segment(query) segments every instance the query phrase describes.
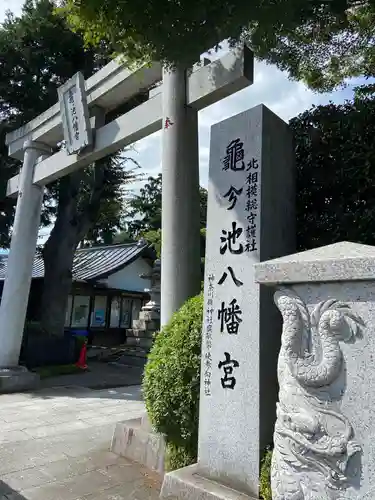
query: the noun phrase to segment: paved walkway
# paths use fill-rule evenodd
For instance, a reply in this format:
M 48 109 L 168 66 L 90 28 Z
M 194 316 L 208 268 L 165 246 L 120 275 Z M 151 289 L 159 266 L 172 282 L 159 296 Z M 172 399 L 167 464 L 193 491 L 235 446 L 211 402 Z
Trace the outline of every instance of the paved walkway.
M 116 422 L 140 416 L 144 410 L 139 387 L 130 387 L 118 389 L 96 390 L 76 387 L 43 389 L 34 393 L 0 395 L 0 500 L 157 500 L 160 489 L 160 478 L 142 467 L 108 452 L 111 439 Z

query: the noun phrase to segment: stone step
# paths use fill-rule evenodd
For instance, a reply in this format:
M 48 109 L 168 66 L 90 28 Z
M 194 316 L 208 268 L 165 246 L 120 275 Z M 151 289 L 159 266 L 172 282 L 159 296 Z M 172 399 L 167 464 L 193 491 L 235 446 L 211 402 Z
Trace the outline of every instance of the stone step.
M 148 338 L 152 339 L 154 334 L 154 332 L 140 329 L 136 329 L 132 328 L 134 329 L 128 329 L 126 330 L 126 334 L 127 338 L 131 337 L 144 338 Z
M 127 345 L 122 351 L 121 355 L 131 355 L 135 356 L 146 357 L 151 349 L 148 347 L 135 346 L 131 346 Z
M 160 322 L 150 320 L 140 319 L 136 319 L 138 320 L 133 320 L 132 325 L 132 329 L 139 330 L 158 331 L 160 328 Z
M 110 348 L 97 348 L 95 347 L 88 350 L 87 357 L 88 359 L 101 361 L 106 362 L 112 361 L 117 359 L 122 353 L 126 347 L 124 343 L 123 345 Z
M 152 338 L 132 337 L 127 337 L 127 345 L 132 346 L 137 346 L 149 348 L 152 347 L 153 341 L 153 339 Z
M 147 361 L 147 357 L 145 356 L 136 356 L 127 354 L 125 354 L 112 363 L 115 365 L 130 366 L 144 367 L 146 365 Z
M 146 363 L 148 354 L 150 350 L 150 346 L 128 345 L 123 347 L 121 352 L 117 357 L 117 358 L 113 360 L 114 364 L 120 365 L 133 366 L 139 366 L 143 367 Z M 149 338 L 144 340 L 150 340 Z
M 152 470 L 157 472 L 162 475 L 164 474 L 165 442 L 162 435 L 154 433 L 151 427 L 146 420 L 139 418 L 125 421 L 117 424 L 114 433 L 111 445 L 111 451 L 116 454 L 143 465 Z
M 142 310 L 139 314 L 139 319 L 147 321 L 155 321 L 159 323 L 160 325 L 160 313 L 156 311 L 152 311 Z
M 165 474 L 161 492 L 160 499 L 187 500 L 185 499 L 218 500 L 257 500 L 258 496 L 250 496 L 233 488 L 205 477 L 204 476 L 197 463 L 180 469 L 171 471 Z

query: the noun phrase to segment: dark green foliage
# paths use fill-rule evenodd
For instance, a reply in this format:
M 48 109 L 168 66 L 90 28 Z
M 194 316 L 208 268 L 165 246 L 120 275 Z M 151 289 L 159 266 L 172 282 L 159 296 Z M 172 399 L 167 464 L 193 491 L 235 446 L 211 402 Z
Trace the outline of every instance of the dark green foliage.
M 328 90 L 343 82 L 347 76 L 374 75 L 375 55 L 374 51 L 375 5 L 372 0 L 356 0 L 308 1 L 286 0 L 275 1 L 267 0 L 227 0 L 223 9 L 223 3 L 217 0 L 146 0 L 142 3 L 134 0 L 61 0 L 65 7 L 62 12 L 76 29 L 84 30 L 86 42 L 97 44 L 106 39 L 130 60 L 160 60 L 188 66 L 199 59 L 199 55 L 227 38 L 232 44 L 241 39 L 246 40 L 259 58 L 275 64 L 288 71 L 293 78 L 304 79 L 313 89 Z
M 148 414 L 157 431 L 165 435 L 169 448 L 169 456 L 170 466 L 174 468 L 192 463 L 196 459 L 198 438 L 199 389 L 200 379 L 200 368 L 201 334 L 203 310 L 203 296 L 199 295 L 187 301 L 157 336 L 146 365 L 143 383 L 143 388 Z
M 16 201 L 15 199 L 6 197 L 6 188 L 8 179 L 18 172 L 19 162 L 8 157 L 7 154 L 7 148 L 5 145 L 5 134 L 10 131 L 9 120 L 6 122 L 0 122 L 0 248 L 7 248 L 10 243 L 10 231 L 13 223 Z M 0 114 L 1 112 L 1 104 L 0 106 Z
M 121 230 L 114 235 L 113 240 L 113 244 L 133 243 L 134 243 L 134 240 L 129 234 L 126 230 Z
M 70 364 L 66 365 L 61 365 L 41 367 L 36 367 L 33 371 L 39 374 L 39 375 L 42 380 L 47 378 L 81 373 L 85 373 L 86 370 L 78 367 L 74 364 Z
M 300 250 L 321 246 L 344 240 L 375 245 L 375 185 L 373 180 L 375 176 L 375 99 L 357 99 L 341 105 L 330 104 L 314 107 L 291 120 L 290 124 L 294 133 L 296 148 L 297 178 L 297 242 Z
M 30 339 L 34 338 L 41 337 L 49 336 L 48 332 L 46 332 L 40 322 L 36 321 L 27 321 L 25 324 L 24 333 L 23 333 L 25 340 L 26 338 Z
M 5 145 L 5 133 L 28 122 L 57 102 L 57 88 L 80 69 L 87 78 L 110 60 L 109 55 L 111 51 L 103 44 L 93 50 L 84 48 L 82 36 L 71 31 L 64 19 L 54 13 L 54 3 L 49 0 L 27 0 L 20 18 L 9 15 L 0 29 L 0 183 L 1 187 L 0 218 L 0 246 L 9 246 L 9 232 L 14 210 L 14 201 L 4 197 L 7 179 L 13 175 L 20 163 L 8 157 Z M 135 170 L 125 171 L 124 166 L 126 159 L 120 160 L 115 157 L 101 160 L 103 175 L 99 178 L 94 166 L 88 167 L 85 171 L 49 185 L 45 197 L 45 202 L 42 217 L 42 225 L 49 225 L 54 217 L 62 218 L 64 210 L 63 206 L 67 201 L 80 197 L 77 202 L 75 226 L 82 226 L 83 233 L 88 226 L 90 233 L 83 236 L 95 243 L 109 242 L 120 225 L 123 214 L 123 184 L 138 178 Z M 92 193 L 96 189 L 95 197 Z
M 0 107 L 2 115 L 17 115 L 18 127 L 30 120 L 57 102 L 57 88 L 80 69 L 86 78 L 102 66 L 108 59 L 101 56 L 100 49 L 92 50 L 83 48 L 82 36 L 72 32 L 63 19 L 55 15 L 53 11 L 54 7 L 52 2 L 48 0 L 27 0 L 24 5 L 21 17 L 17 19 L 11 15 L 6 19 L 0 30 Z
M 196 453 L 196 449 L 192 450 L 184 446 L 179 446 L 172 444 L 174 443 L 168 442 L 166 449 L 165 471 L 171 471 L 175 470 L 191 465 L 196 462 L 197 457 Z
M 95 166 L 85 169 L 86 176 L 81 184 L 81 188 L 79 192 L 78 214 L 82 217 L 84 213 L 92 213 L 92 217 L 87 224 L 89 228 L 85 236 L 84 241 L 85 246 L 108 244 L 113 244 L 118 231 L 123 228 L 123 219 L 125 210 L 126 200 L 129 196 L 128 191 L 128 187 L 136 181 L 141 180 L 142 176 L 139 172 L 140 167 L 123 153 L 121 156 L 117 155 L 103 159 L 103 161 L 97 162 Z M 93 189 L 95 185 L 98 186 L 98 191 L 95 197 L 97 201 L 94 204 Z M 130 163 L 132 165 L 130 168 L 126 165 Z
M 360 85 L 356 87 L 354 87 L 354 91 L 355 97 L 357 99 L 375 98 L 375 84 L 373 80 L 371 81 L 374 83 L 369 83 Z
M 160 173 L 155 177 L 150 176 L 143 188 L 141 188 L 139 195 L 136 195 L 129 199 L 128 204 L 128 210 L 126 215 L 128 219 L 126 223 L 127 227 L 127 232 L 135 239 L 145 235 L 144 233 L 150 231 L 157 231 L 161 229 L 162 197 L 162 175 Z M 201 228 L 205 228 L 207 219 L 207 190 L 200 186 L 200 224 Z
M 157 177 L 149 177 L 147 182 L 138 195 L 133 196 L 127 203 L 128 210 L 126 215 L 127 221 L 124 223 L 127 227 L 126 234 L 120 236 L 121 239 L 117 238 L 118 242 L 130 237 L 133 241 L 144 237 L 148 242 L 154 246 L 158 257 L 160 257 L 161 251 L 161 223 L 162 201 L 162 175 L 159 173 Z M 200 202 L 201 252 L 201 258 L 204 259 L 205 251 L 205 231 L 207 219 L 207 190 L 200 186 Z
M 142 237 L 146 239 L 146 241 L 152 245 L 156 252 L 156 254 L 157 258 L 161 259 L 161 240 L 162 236 L 161 233 L 161 229 L 157 229 L 159 230 L 153 230 L 147 231 L 142 234 Z
M 129 209 L 127 215 L 129 219 L 127 223 L 127 232 L 135 239 L 139 238 L 143 232 L 156 231 L 161 229 L 162 192 L 162 178 L 160 173 L 157 177 L 149 177 L 148 181 L 140 191 L 140 194 L 131 198 L 128 203 Z
M 266 17 L 267 12 L 272 14 L 262 22 L 258 19 L 250 24 L 244 31 L 244 36 L 249 42 L 258 58 L 277 65 L 280 69 L 288 71 L 292 78 L 303 81 L 311 88 L 318 91 L 329 91 L 344 83 L 346 78 L 361 76 L 375 76 L 375 58 L 374 43 L 375 21 L 375 3 L 371 0 L 358 1 L 354 0 L 342 0 L 307 2 L 297 2 L 293 0 L 282 2 L 267 2 L 266 6 L 259 11 L 260 16 Z M 278 19 L 272 16 L 279 13 Z
M 72 32 L 63 19 L 55 15 L 53 2 L 49 0 L 27 0 L 24 5 L 21 17 L 8 16 L 0 29 L 0 175 L 1 190 L 0 207 L 1 212 L 0 227 L 0 245 L 4 247 L 9 246 L 9 233 L 14 213 L 15 201 L 5 197 L 6 181 L 20 168 L 20 163 L 8 157 L 5 142 L 5 133 L 26 123 L 56 103 L 57 99 L 57 88 L 80 69 L 87 78 L 109 60 L 100 48 L 93 50 L 84 48 L 81 35 Z M 94 182 L 93 169 L 89 167 L 79 181 L 73 182 L 74 176 L 62 181 L 54 183 L 46 189 L 44 209 L 42 215 L 42 225 L 50 225 L 54 216 L 62 217 L 62 210 L 58 210 L 65 200 L 73 198 L 79 182 L 81 191 L 90 195 L 90 187 Z M 119 177 L 123 170 L 109 160 L 110 175 Z M 118 185 L 122 178 L 113 183 L 116 199 L 119 198 Z M 101 202 L 104 214 L 107 204 L 112 202 L 113 192 L 112 197 L 108 202 L 104 197 Z M 116 226 L 116 220 L 112 217 L 110 222 Z M 56 199 L 59 203 L 56 207 Z
M 270 475 L 271 471 L 272 455 L 272 449 L 267 449 L 263 457 L 261 462 L 260 481 L 260 495 L 263 500 L 272 500 L 271 481 Z

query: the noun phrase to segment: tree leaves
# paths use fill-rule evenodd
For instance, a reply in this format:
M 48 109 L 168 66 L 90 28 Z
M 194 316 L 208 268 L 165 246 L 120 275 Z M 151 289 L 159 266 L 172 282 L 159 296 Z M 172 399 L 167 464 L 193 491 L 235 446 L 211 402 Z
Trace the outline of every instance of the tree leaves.
M 78 244 L 85 238 L 85 243 L 109 243 L 115 232 L 120 226 L 123 208 L 124 186 L 138 177 L 133 169 L 127 169 L 128 158 L 119 153 L 103 159 L 85 169 L 73 173 L 47 186 L 45 192 L 42 224 L 51 225 L 52 229 L 42 251 L 45 271 L 41 308 L 41 322 L 45 330 L 54 335 L 61 335 L 64 327 L 67 299 L 71 288 L 73 257 Z M 103 42 L 95 49 L 85 49 L 82 36 L 71 31 L 63 18 L 55 14 L 53 0 L 27 0 L 19 19 L 10 15 L 0 30 L 0 117 L 2 124 L 16 128 L 31 120 L 57 102 L 57 88 L 79 70 L 87 78 L 108 61 L 112 50 Z M 9 234 L 14 208 L 10 200 L 4 198 L 2 202 L 4 216 L 0 220 L 0 242 L 4 245 L 9 244 Z M 2 141 L 0 153 L 0 178 L 5 192 L 6 182 L 19 164 L 7 157 L 7 152 Z M 126 105 L 131 106 L 130 100 Z
M 155 177 L 149 176 L 148 181 L 140 191 L 140 194 L 130 198 L 127 203 L 126 219 L 124 222 L 127 228 L 126 232 L 123 236 L 124 241 L 129 237 L 135 240 L 141 238 L 145 238 L 148 242 L 154 246 L 158 257 L 160 257 L 161 249 L 162 205 L 162 175 L 160 174 Z M 207 217 L 207 190 L 200 186 L 200 216 L 201 238 L 201 256 L 203 259 L 205 252 L 205 232 Z
M 28 0 L 24 6 L 21 17 L 8 16 L 0 30 L 0 117 L 3 129 L 9 131 L 23 125 L 40 114 L 57 102 L 57 88 L 79 70 L 87 77 L 91 75 L 108 61 L 111 50 L 103 45 L 95 49 L 85 49 L 81 35 L 71 31 L 63 18 L 55 14 L 53 1 L 47 0 Z M 107 241 L 121 225 L 124 206 L 123 199 L 123 185 L 138 178 L 133 168 L 126 168 L 129 159 L 120 154 L 101 160 L 103 172 L 102 183 L 98 186 L 98 178 L 94 183 L 95 167 L 91 166 L 81 173 L 82 178 L 76 187 L 69 178 L 57 181 L 47 186 L 44 199 L 44 207 L 42 215 L 42 225 L 52 225 L 58 212 L 59 203 L 72 198 L 78 188 L 79 199 L 77 217 L 80 213 L 92 219 L 91 226 L 96 223 L 98 215 L 93 212 L 92 196 L 94 187 L 100 190 L 100 223 L 102 227 L 91 227 L 86 240 L 91 239 L 95 243 Z M 6 181 L 15 173 L 20 163 L 8 157 L 4 142 L 6 133 L 1 132 L 0 169 L 0 178 L 3 194 L 0 211 L 0 242 L 4 247 L 9 245 L 9 231 L 11 226 L 15 201 L 5 198 Z
M 63 5 L 60 11 L 78 32 L 83 31 L 86 43 L 96 45 L 106 39 L 129 61 L 142 61 L 158 60 L 172 65 L 179 63 L 188 66 L 198 60 L 201 54 L 226 39 L 232 42 L 243 40 L 249 44 L 258 58 L 277 65 L 280 69 L 287 70 L 292 78 L 303 80 L 312 88 L 320 91 L 330 90 L 344 82 L 345 78 L 362 74 L 370 76 L 375 74 L 374 34 L 375 30 L 375 6 L 372 0 L 301 1 L 297 0 L 254 0 L 247 2 L 236 0 L 226 1 L 224 9 L 221 2 L 209 0 L 146 0 L 140 4 L 137 0 L 68 0 L 60 0 Z
M 0 186 L 1 190 L 0 201 L 0 248 L 8 247 L 10 243 L 10 231 L 14 216 L 16 200 L 11 198 L 6 197 L 7 180 L 17 172 L 19 166 L 19 162 L 13 159 L 7 157 L 7 152 L 5 144 L 5 134 L 10 131 L 9 124 L 5 121 L 0 122 Z
M 368 98 L 358 99 L 339 105 L 331 104 L 314 107 L 291 120 L 290 124 L 294 133 L 296 149 L 297 181 L 297 228 L 298 248 L 302 250 L 333 243 L 339 241 L 352 241 L 374 245 L 375 238 L 375 100 Z
M 128 202 L 128 210 L 127 215 L 128 219 L 127 226 L 127 232 L 136 240 L 144 231 L 153 231 L 161 229 L 162 191 L 162 178 L 160 173 L 157 177 L 149 177 L 148 181 L 140 191 L 140 194 L 132 197 Z

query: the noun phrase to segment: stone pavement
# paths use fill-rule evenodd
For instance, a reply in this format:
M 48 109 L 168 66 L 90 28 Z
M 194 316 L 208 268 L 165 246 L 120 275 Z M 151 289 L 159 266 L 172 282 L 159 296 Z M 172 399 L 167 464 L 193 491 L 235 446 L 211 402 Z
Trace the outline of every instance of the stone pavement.
M 0 500 L 155 500 L 159 497 L 160 485 L 160 477 L 138 465 L 119 457 L 108 451 L 116 422 L 131 418 L 138 418 L 144 410 L 139 387 L 99 390 L 91 390 L 81 387 L 59 387 L 40 390 L 32 393 L 0 395 Z

